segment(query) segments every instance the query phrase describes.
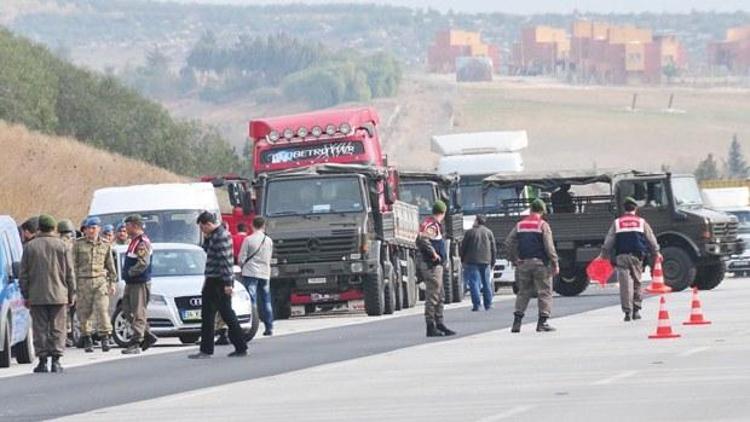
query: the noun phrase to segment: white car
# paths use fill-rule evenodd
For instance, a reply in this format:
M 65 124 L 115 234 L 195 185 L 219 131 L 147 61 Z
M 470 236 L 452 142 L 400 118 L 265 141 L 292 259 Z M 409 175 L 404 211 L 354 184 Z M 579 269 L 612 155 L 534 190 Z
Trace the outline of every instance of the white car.
M 204 271 L 206 260 L 205 252 L 199 246 L 177 243 L 153 243 L 151 293 L 147 311 L 147 319 L 152 333 L 159 337 L 178 337 L 182 343 L 191 344 L 199 340 L 201 328 L 201 292 L 204 281 Z M 111 300 L 113 333 L 113 338 L 120 347 L 126 346 L 132 334 L 130 324 L 123 315 L 120 305 L 125 284 L 121 275 L 121 271 L 127 246 L 115 246 L 116 264 L 120 275 L 115 300 Z M 253 306 L 248 292 L 242 284 L 235 280 L 232 301 L 232 306 L 239 320 L 247 341 L 251 340 L 257 332 L 259 321 L 258 315 Z

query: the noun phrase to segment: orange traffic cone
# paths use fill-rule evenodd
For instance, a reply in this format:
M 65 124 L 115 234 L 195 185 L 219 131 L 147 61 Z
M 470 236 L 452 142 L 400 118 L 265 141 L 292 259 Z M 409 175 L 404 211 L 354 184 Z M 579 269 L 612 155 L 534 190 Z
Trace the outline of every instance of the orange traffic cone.
M 665 297 L 662 295 L 660 299 L 659 315 L 657 328 L 655 333 L 649 336 L 650 340 L 651 339 L 677 338 L 681 336 L 680 334 L 673 333 L 671 328 L 668 311 L 665 308 Z
M 657 260 L 654 265 L 652 273 L 652 282 L 645 290 L 651 293 L 668 293 L 672 291 L 671 287 L 667 286 L 664 281 L 662 268 L 661 264 L 661 260 Z
M 701 303 L 698 297 L 698 290 L 695 286 L 693 289 L 691 312 L 689 319 L 682 324 L 685 325 L 704 325 L 711 324 L 711 321 L 706 320 L 703 315 L 701 307 Z

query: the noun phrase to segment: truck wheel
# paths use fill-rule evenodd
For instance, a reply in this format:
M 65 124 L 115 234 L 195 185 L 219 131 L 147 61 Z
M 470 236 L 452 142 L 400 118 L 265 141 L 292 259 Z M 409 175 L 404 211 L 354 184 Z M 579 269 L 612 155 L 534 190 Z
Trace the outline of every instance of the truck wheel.
M 123 313 L 122 308 L 118 305 L 112 318 L 111 324 L 113 328 L 112 337 L 115 342 L 119 347 L 123 348 L 127 347 L 132 336 L 132 332 L 131 325 Z
M 32 363 L 35 356 L 35 353 L 33 343 L 33 334 L 31 324 L 31 319 L 29 319 L 29 327 L 28 327 L 25 340 L 21 342 L 15 346 L 15 351 L 16 361 L 20 364 L 27 364 Z
M 384 294 L 384 283 L 382 269 L 379 265 L 376 274 L 369 275 L 365 278 L 363 287 L 364 293 L 365 310 L 367 315 L 372 316 L 381 316 L 384 312 L 385 299 Z
M 6 368 L 10 366 L 11 362 L 11 336 L 10 315 L 7 316 L 5 330 L 5 334 L 2 340 L 3 347 L 0 353 L 0 368 Z
M 190 345 L 194 344 L 199 340 L 200 336 L 200 334 L 182 334 L 178 336 L 178 337 L 181 343 L 184 344 Z
M 452 301 L 454 303 L 460 303 L 462 300 L 464 295 L 463 276 L 462 265 L 460 259 L 456 259 L 454 263 L 453 269 L 451 277 L 452 281 L 452 294 L 453 292 Z
M 576 296 L 585 291 L 589 284 L 589 280 L 584 267 L 575 266 L 565 270 L 561 269 L 560 275 L 554 277 L 553 286 L 554 291 L 563 296 Z
M 400 262 L 396 268 L 395 266 L 394 276 L 390 284 L 392 285 L 394 292 L 394 311 L 400 311 L 403 307 L 403 299 L 405 288 L 404 283 L 402 279 L 402 271 L 400 268 Z
M 292 312 L 290 298 L 291 291 L 288 287 L 283 285 L 277 288 L 272 288 L 272 298 L 274 317 L 281 320 L 290 319 Z
M 394 313 L 396 305 L 396 289 L 397 287 L 395 277 L 395 272 L 391 270 L 388 278 L 388 282 L 384 286 L 384 297 L 385 301 L 384 306 L 384 313 L 389 315 Z
M 408 256 L 407 261 L 407 282 L 404 290 L 403 301 L 403 309 L 414 307 L 416 304 L 418 292 L 417 293 L 416 278 L 416 270 L 414 260 L 411 256 Z
M 719 285 L 724 279 L 726 271 L 726 266 L 724 262 L 720 262 L 712 265 L 703 266 L 698 269 L 696 277 L 693 284 L 696 287 L 701 290 L 711 290 Z
M 662 255 L 664 260 L 662 264 L 665 283 L 675 291 L 681 291 L 685 289 L 695 280 L 697 271 L 695 264 L 687 252 L 680 247 L 667 247 L 662 250 Z
M 449 261 L 443 270 L 443 279 L 444 299 L 444 303 L 448 304 L 452 303 L 453 299 L 453 294 L 452 271 L 452 262 Z

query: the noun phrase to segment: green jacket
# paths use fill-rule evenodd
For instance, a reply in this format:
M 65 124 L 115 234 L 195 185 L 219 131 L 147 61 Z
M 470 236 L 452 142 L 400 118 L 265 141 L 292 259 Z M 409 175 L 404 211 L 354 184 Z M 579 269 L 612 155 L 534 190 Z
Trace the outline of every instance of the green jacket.
M 93 242 L 84 237 L 76 240 L 73 249 L 74 265 L 77 280 L 95 278 L 106 278 L 109 283 L 117 283 L 117 274 L 111 247 L 109 243 L 99 237 Z
M 30 305 L 61 305 L 74 303 L 76 293 L 76 281 L 73 266 L 72 253 L 63 241 L 51 233 L 41 233 L 34 239 L 26 244 L 24 248 L 19 278 L 21 291 L 24 298 L 30 301 Z

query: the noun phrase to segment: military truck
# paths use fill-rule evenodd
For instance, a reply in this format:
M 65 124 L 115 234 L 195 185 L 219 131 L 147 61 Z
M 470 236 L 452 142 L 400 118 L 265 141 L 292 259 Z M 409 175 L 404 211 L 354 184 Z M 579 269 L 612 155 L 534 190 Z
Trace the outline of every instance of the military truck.
M 393 313 L 405 306 L 410 307 L 416 304 L 417 294 L 415 257 L 419 220 L 417 207 L 398 200 L 398 174 L 393 168 L 359 165 L 326 164 L 265 174 L 259 178 L 261 197 L 261 212 L 267 219 L 267 232 L 274 240 L 271 283 L 275 308 L 280 318 L 309 314 L 317 311 L 364 310 L 371 316 Z
M 636 199 L 640 206 L 639 213 L 651 224 L 661 247 L 665 282 L 677 292 L 693 285 L 701 289 L 712 289 L 722 282 L 725 272 L 725 261 L 729 256 L 741 253 L 745 245 L 738 237 L 738 222 L 735 217 L 708 209 L 703 206 L 699 187 L 692 176 L 632 171 L 591 172 L 571 171 L 530 174 L 500 174 L 486 178 L 484 182 L 485 187 L 512 187 L 518 189 L 530 186 L 537 196 L 546 200 L 549 211 L 546 217 L 554 233 L 556 247 L 560 256 L 560 275 L 554 279 L 554 290 L 564 296 L 574 296 L 583 292 L 589 283 L 585 268 L 598 255 L 612 221 L 623 212 L 621 205 L 625 197 L 630 196 Z M 501 244 L 521 215 L 528 212 L 529 199 L 503 201 L 508 213 L 503 216 L 494 215 L 488 218 L 488 226 Z M 560 205 L 551 200 L 550 195 L 564 185 L 570 185 L 577 194 L 570 197 L 569 204 Z
M 462 301 L 464 294 L 464 287 L 462 266 L 460 256 L 460 243 L 464 235 L 463 216 L 461 210 L 459 196 L 459 185 L 460 177 L 456 174 L 446 176 L 430 172 L 400 171 L 400 199 L 418 207 L 420 220 L 430 215 L 432 211 L 432 206 L 437 200 L 441 200 L 448 204 L 448 210 L 444 223 L 444 227 L 446 239 L 446 249 L 450 256 L 444 276 L 445 303 L 456 303 Z

